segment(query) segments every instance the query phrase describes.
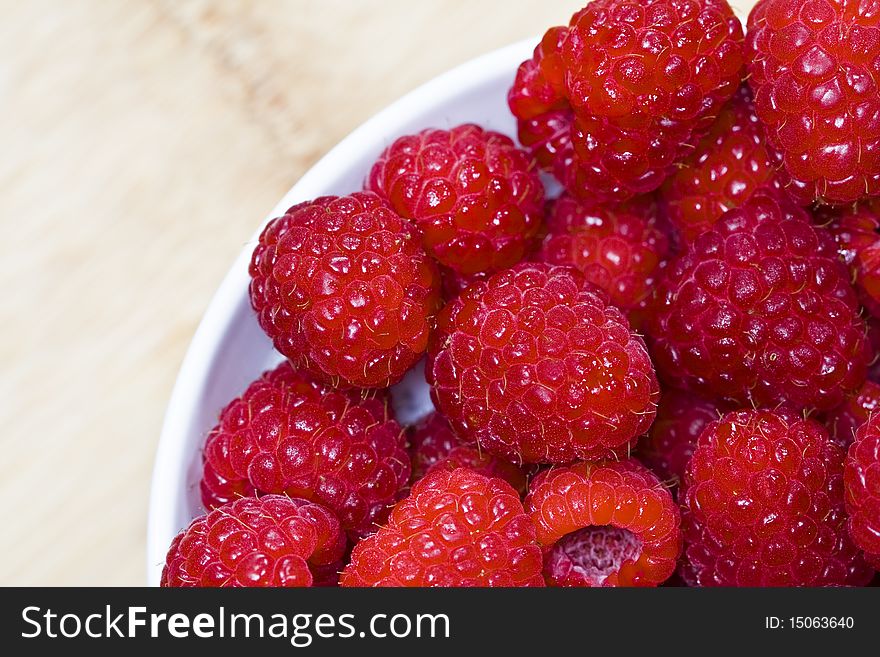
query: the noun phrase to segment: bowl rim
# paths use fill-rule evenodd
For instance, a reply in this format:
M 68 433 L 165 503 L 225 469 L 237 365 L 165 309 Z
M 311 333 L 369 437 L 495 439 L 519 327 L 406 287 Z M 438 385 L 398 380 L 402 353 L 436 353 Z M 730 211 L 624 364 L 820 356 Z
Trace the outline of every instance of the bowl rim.
M 177 374 L 167 406 L 155 454 L 150 486 L 146 541 L 146 570 L 148 584 L 158 585 L 170 538 L 184 527 L 172 527 L 171 509 L 177 495 L 179 464 L 189 456 L 185 441 L 180 438 L 186 432 L 194 408 L 201 394 L 209 369 L 249 282 L 248 269 L 252 248 L 266 224 L 295 204 L 324 194 L 324 180 L 335 170 L 345 166 L 351 155 L 373 150 L 380 152 L 408 116 L 451 95 L 467 93 L 484 85 L 502 70 L 509 70 L 512 82 L 518 64 L 530 57 L 539 37 L 532 36 L 475 57 L 440 74 L 407 93 L 368 119 L 330 150 L 302 175 L 262 221 L 250 241 L 243 247 L 212 297 L 194 333 Z

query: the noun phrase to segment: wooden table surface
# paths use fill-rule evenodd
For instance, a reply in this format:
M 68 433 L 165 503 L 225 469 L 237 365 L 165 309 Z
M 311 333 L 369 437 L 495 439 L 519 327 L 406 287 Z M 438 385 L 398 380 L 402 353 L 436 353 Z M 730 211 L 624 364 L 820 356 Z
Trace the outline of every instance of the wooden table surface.
M 358 124 L 416 85 L 473 56 L 566 22 L 583 0 L 545 2 L 500 0 L 376 0 L 174 1 L 117 2 L 97 0 L 23 2 L 0 0 L 0 278 L 4 294 L 0 348 L 0 584 L 116 585 L 145 583 L 145 523 L 152 461 L 167 400 L 188 343 L 212 293 L 243 244 L 267 212 L 308 167 Z

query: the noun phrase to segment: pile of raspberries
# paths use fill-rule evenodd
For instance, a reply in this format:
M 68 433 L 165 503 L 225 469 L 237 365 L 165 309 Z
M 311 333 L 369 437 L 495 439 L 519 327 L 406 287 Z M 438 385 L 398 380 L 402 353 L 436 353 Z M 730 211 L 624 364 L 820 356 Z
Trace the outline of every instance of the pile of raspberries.
M 880 566 L 880 330 L 880 47 L 880 9 L 876 3 L 845 0 L 759 0 L 744 29 L 725 0 L 594 0 L 564 26 L 551 28 L 517 72 L 508 96 L 520 143 L 471 124 L 402 136 L 385 150 L 366 174 L 363 190 L 297 204 L 265 227 L 250 261 L 250 299 L 260 325 L 286 360 L 225 406 L 204 444 L 201 492 L 206 512 L 173 540 L 161 581 L 167 586 L 656 586 L 665 582 L 697 586 L 863 586 Z M 388 390 L 413 368 L 424 371 L 436 410 L 413 426 L 397 424 Z M 562 195 L 547 199 L 542 176 L 558 180 Z

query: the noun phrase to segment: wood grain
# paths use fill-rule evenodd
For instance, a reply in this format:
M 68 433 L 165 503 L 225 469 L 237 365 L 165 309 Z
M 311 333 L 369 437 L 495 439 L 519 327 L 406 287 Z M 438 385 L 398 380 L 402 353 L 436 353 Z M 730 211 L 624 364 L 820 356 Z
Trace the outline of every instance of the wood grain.
M 318 157 L 369 116 L 421 82 L 476 55 L 566 21 L 582 1 L 375 0 L 127 2 L 100 0 L 18 2 L 1 0 L 0 13 L 0 277 L 4 301 L 0 306 L 0 442 L 0 584 L 115 585 L 144 583 L 145 517 L 152 461 L 164 411 L 183 354 L 214 289 L 246 239 L 277 200 Z

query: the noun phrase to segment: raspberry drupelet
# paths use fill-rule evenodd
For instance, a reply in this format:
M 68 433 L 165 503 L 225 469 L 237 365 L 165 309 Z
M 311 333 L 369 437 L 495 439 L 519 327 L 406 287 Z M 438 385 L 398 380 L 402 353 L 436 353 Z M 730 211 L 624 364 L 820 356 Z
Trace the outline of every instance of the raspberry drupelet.
M 675 484 L 681 481 L 698 439 L 704 428 L 730 409 L 729 405 L 722 401 L 706 399 L 692 393 L 673 389 L 663 390 L 657 411 L 656 419 L 646 436 L 639 442 L 636 455 L 638 459 L 650 468 L 667 485 Z
M 242 395 L 228 404 L 221 412 L 218 424 L 207 437 L 204 451 L 205 471 L 202 481 L 203 502 L 208 508 L 238 493 L 280 493 L 312 500 L 326 506 L 339 516 L 342 525 L 354 538 L 372 531 L 389 506 L 396 501 L 409 480 L 410 464 L 404 433 L 394 418 L 385 392 L 332 389 L 286 362 L 255 380 Z
M 503 480 L 486 476 L 465 468 L 453 470 L 434 470 L 414 485 L 410 496 L 395 506 L 387 522 L 374 534 L 359 542 L 352 552 L 351 561 L 341 574 L 340 585 L 350 587 L 375 586 L 398 587 L 543 586 L 541 552 L 535 540 L 535 529 L 516 492 Z
M 681 163 L 680 168 L 668 178 L 662 187 L 660 197 L 670 223 L 679 231 L 684 243 L 688 244 L 711 227 L 726 211 L 738 207 L 762 186 L 779 186 L 775 172 L 776 166 L 765 146 L 762 131 L 756 116 L 750 92 L 744 84 L 734 97 L 723 109 L 707 135 L 697 144 L 695 150 Z
M 827 227 L 836 239 L 840 256 L 850 268 L 860 302 L 873 317 L 880 317 L 880 232 L 880 199 L 852 204 L 844 207 L 820 206 L 813 211 L 814 221 L 820 225 Z
M 524 263 L 470 286 L 438 315 L 438 327 L 430 349 L 427 374 L 434 403 L 461 438 L 513 463 L 566 463 L 576 459 L 595 459 L 623 453 L 652 423 L 660 390 L 643 340 L 632 332 L 621 311 L 607 303 L 605 296 L 571 268 L 540 263 Z
M 386 387 L 400 380 L 426 349 L 433 318 L 440 305 L 439 272 L 420 246 L 417 230 L 392 210 L 376 194 L 360 192 L 342 197 L 324 197 L 292 207 L 284 215 L 271 221 L 261 235 L 250 265 L 250 299 L 261 325 L 278 350 L 296 365 L 333 384 L 360 387 Z
M 469 468 L 489 477 L 498 477 L 505 480 L 520 494 L 525 494 L 527 482 L 526 472 L 518 466 L 505 460 L 479 450 L 478 446 L 467 444 L 456 435 L 445 418 L 437 412 L 432 412 L 410 428 L 409 437 L 412 468 L 412 483 L 416 482 L 435 469 L 455 469 L 459 467 Z
M 846 494 L 846 508 L 849 515 L 848 522 L 849 533 L 854 543 L 864 551 L 866 559 L 874 568 L 880 570 L 880 415 L 874 413 L 870 419 L 861 426 L 848 450 L 845 466 L 844 479 Z
M 334 584 L 346 546 L 346 538 L 335 515 L 323 506 L 305 500 L 275 495 L 268 495 L 260 498 L 242 498 L 213 510 L 193 521 L 188 528 L 175 537 L 168 552 L 160 583 L 164 587 L 304 587 Z
M 682 575 L 690 586 L 794 586 L 865 585 L 873 575 L 847 534 L 843 484 L 843 453 L 819 423 L 787 410 L 733 411 L 703 430 L 686 473 L 683 490 L 683 526 L 686 545 Z
M 874 415 L 880 412 L 880 385 L 868 379 L 856 392 L 839 406 L 827 413 L 824 422 L 829 431 L 831 439 L 843 449 L 847 449 L 852 442 L 858 429 Z
M 876 3 L 845 0 L 761 0 L 752 9 L 748 23 L 747 53 L 750 85 L 755 95 L 756 112 L 763 125 L 767 140 L 781 166 L 780 175 L 787 190 L 804 206 L 814 202 L 845 203 L 880 194 L 880 92 L 875 79 L 880 69 L 880 41 L 877 37 L 878 11 Z
M 864 382 L 872 355 L 858 303 L 845 266 L 837 257 L 835 242 L 827 231 L 812 224 L 808 215 L 777 191 L 761 189 L 739 208 L 727 212 L 711 230 L 701 235 L 679 259 L 671 263 L 659 287 L 648 328 L 652 357 L 662 379 L 671 385 L 710 396 L 727 398 L 742 404 L 771 405 L 783 402 L 794 408 L 826 410 L 837 406 Z
M 425 250 L 443 265 L 463 275 L 499 270 L 516 264 L 532 249 L 543 218 L 544 189 L 533 162 L 526 152 L 516 147 L 510 137 L 470 124 L 464 124 L 448 130 L 431 129 L 397 139 L 380 156 L 370 171 L 365 187 L 386 199 L 395 211 L 419 227 Z
M 547 221 L 547 232 L 538 255 L 539 260 L 553 264 L 574 266 L 582 273 L 585 279 L 605 292 L 613 305 L 627 312 L 639 308 L 652 293 L 670 247 L 666 234 L 657 225 L 657 207 L 652 197 L 640 197 L 619 206 L 589 206 L 568 195 L 563 195 L 552 204 Z
M 670 493 L 652 473 L 636 461 L 631 459 L 612 462 L 583 463 L 546 470 L 533 479 L 525 505 L 535 524 L 539 543 L 544 546 L 544 575 L 549 586 L 657 586 L 673 574 L 682 545 L 679 510 Z
M 521 143 L 533 149 L 540 163 L 552 166 L 553 173 L 571 194 L 598 202 L 618 201 L 657 189 L 704 133 L 743 80 L 743 27 L 725 0 L 594 0 L 572 17 L 568 27 L 551 28 L 539 44 L 532 60 L 521 65 L 509 94 L 509 105 L 518 122 Z

